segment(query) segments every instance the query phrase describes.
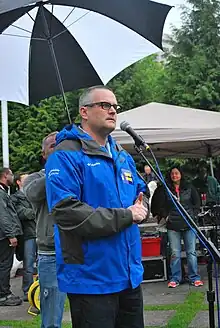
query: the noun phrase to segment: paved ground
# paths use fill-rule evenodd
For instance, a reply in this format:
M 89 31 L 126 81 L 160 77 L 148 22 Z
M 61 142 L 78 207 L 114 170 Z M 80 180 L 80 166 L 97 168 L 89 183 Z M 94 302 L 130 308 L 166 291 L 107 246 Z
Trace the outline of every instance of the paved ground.
M 144 305 L 155 305 L 155 306 L 168 304 L 172 305 L 180 304 L 184 302 L 190 291 L 195 290 L 195 287 L 184 284 L 179 286 L 178 289 L 167 289 L 167 282 L 158 282 L 156 283 L 147 283 L 143 284 Z M 159 310 L 155 311 L 148 311 L 150 310 L 144 312 L 145 322 L 146 327 L 151 327 L 155 326 L 160 327 L 166 326 L 168 321 L 175 315 L 175 310 L 169 310 L 163 311 Z M 16 307 L 0 307 L 0 320 L 32 320 L 32 316 L 27 313 L 28 308 L 28 304 L 24 303 L 23 305 Z M 209 327 L 208 322 L 208 311 L 203 311 L 196 315 L 193 320 L 189 326 L 189 328 L 205 328 Z M 21 278 L 15 278 L 11 280 L 12 288 L 13 292 L 18 295 L 21 295 Z M 65 312 L 63 320 L 69 323 L 70 319 L 70 316 L 68 312 Z M 198 290 L 206 291 L 208 287 L 206 282 L 205 286 Z M 1 325 L 0 328 L 4 328 Z

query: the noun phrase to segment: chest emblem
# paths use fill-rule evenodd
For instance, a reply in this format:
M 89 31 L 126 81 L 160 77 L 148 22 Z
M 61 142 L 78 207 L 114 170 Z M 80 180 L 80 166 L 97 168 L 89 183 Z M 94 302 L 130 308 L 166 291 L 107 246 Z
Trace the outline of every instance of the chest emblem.
M 128 170 L 122 169 L 121 171 L 121 175 L 123 182 L 129 184 L 133 184 L 133 180 L 132 173 Z

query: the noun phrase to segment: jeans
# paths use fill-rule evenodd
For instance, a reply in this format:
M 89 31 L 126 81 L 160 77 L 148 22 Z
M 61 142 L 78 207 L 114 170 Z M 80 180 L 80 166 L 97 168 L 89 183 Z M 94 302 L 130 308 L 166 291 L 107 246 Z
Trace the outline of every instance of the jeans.
M 61 328 L 64 306 L 65 300 L 67 295 L 59 291 L 58 286 L 56 272 L 56 260 L 55 255 L 39 255 L 38 260 L 38 269 L 40 288 L 40 300 L 41 322 L 41 328 Z
M 25 240 L 24 243 L 24 250 L 23 267 L 24 271 L 23 272 L 23 290 L 24 294 L 27 294 L 30 287 L 33 282 L 34 265 L 36 258 L 36 240 L 35 238 L 33 239 Z
M 197 256 L 195 246 L 196 248 L 196 236 L 191 230 L 187 230 L 179 232 L 171 230 L 167 230 L 171 253 L 170 265 L 171 273 L 171 277 L 170 281 L 173 281 L 178 283 L 182 281 L 181 258 L 181 239 L 183 238 L 184 242 L 187 260 L 188 270 L 188 277 L 191 283 L 201 279 L 197 272 Z
M 140 286 L 134 289 L 128 289 L 118 293 L 97 295 L 90 295 L 68 294 L 70 306 L 72 323 L 72 328 L 144 328 L 143 311 L 143 300 L 141 287 Z
M 10 285 L 10 272 L 13 265 L 14 252 L 14 248 L 10 246 L 9 245 L 9 240 L 7 239 L 2 239 L 4 240 L 0 240 L 0 299 L 5 297 L 11 294 Z

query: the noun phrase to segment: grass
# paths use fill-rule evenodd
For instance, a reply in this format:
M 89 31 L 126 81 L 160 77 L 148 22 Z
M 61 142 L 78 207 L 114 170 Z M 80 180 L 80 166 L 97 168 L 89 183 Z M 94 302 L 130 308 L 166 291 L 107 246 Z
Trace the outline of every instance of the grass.
M 147 311 L 159 311 L 174 310 L 176 311 L 173 317 L 171 318 L 166 326 L 166 328 L 187 328 L 198 312 L 208 310 L 208 304 L 205 304 L 204 301 L 205 293 L 203 292 L 198 292 L 192 291 L 194 292 L 190 292 L 188 296 L 183 303 L 176 304 L 160 305 L 154 306 L 156 305 L 150 305 L 144 306 L 144 310 Z M 156 327 L 159 328 L 161 327 Z
M 145 311 L 158 311 L 175 310 L 175 314 L 169 321 L 166 328 L 187 328 L 190 323 L 194 318 L 199 311 L 208 310 L 208 305 L 204 301 L 205 292 L 191 291 L 183 303 L 166 305 L 145 305 L 144 308 Z M 0 321 L 0 326 L 7 326 L 15 328 L 40 328 L 40 317 L 36 317 L 29 321 Z M 66 323 L 62 325 L 62 328 L 71 328 L 71 323 Z M 69 309 L 68 302 L 65 305 L 65 310 Z M 154 327 L 155 328 L 161 328 L 159 327 Z M 146 327 L 149 328 L 151 327 Z
M 15 328 L 40 328 L 40 317 L 36 317 L 38 318 L 33 318 L 33 320 L 27 321 L 1 321 L 0 319 L 0 327 L 3 326 Z M 70 328 L 73 326 L 69 323 L 63 323 L 62 326 L 62 328 Z

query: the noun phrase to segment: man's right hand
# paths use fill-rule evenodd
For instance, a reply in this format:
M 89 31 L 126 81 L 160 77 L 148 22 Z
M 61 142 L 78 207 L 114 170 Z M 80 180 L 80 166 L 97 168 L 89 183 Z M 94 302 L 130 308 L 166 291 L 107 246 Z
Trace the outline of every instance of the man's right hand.
M 131 210 L 133 217 L 133 222 L 136 223 L 141 223 L 146 217 L 148 213 L 148 209 L 143 205 L 143 195 L 141 192 L 135 204 L 127 208 L 130 210 Z
M 17 238 L 15 237 L 13 238 L 9 238 L 10 246 L 15 247 L 17 246 Z

